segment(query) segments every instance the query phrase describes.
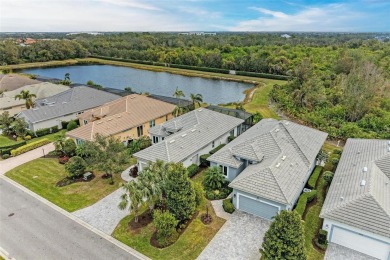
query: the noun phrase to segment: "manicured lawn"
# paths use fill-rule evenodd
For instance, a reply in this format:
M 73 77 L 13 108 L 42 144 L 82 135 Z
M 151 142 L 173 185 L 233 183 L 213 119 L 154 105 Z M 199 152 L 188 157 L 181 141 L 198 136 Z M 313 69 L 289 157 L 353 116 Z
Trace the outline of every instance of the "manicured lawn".
M 113 237 L 128 245 L 138 251 L 153 259 L 195 259 L 203 250 L 226 221 L 216 216 L 210 203 L 205 199 L 202 205 L 198 206 L 199 214 L 190 224 L 185 231 L 174 244 L 164 249 L 160 249 L 153 247 L 150 243 L 150 239 L 154 231 L 155 231 L 152 223 L 142 229 L 134 231 L 128 229 L 128 224 L 134 216 L 132 214 L 122 219 L 113 233 Z M 209 212 L 213 218 L 213 222 L 209 225 L 205 225 L 201 222 L 200 217 L 205 211 L 206 202 L 209 204 Z M 193 180 L 197 182 L 202 180 L 204 174 L 200 173 Z
M 63 129 L 56 133 L 46 135 L 41 137 L 37 137 L 27 141 L 27 143 L 34 142 L 43 139 L 48 139 L 52 142 L 53 142 L 65 136 L 65 134 L 67 130 Z
M 0 146 L 4 146 L 11 145 L 15 143 L 15 141 L 5 136 L 1 135 L 0 136 Z
M 39 158 L 15 168 L 5 174 L 8 177 L 19 183 L 34 192 L 52 202 L 62 208 L 70 212 L 86 207 L 93 204 L 120 187 L 122 183 L 120 175 L 114 175 L 115 185 L 109 185 L 109 179 L 102 179 L 100 174 L 96 174 L 95 178 L 89 182 L 79 182 L 63 187 L 56 187 L 56 183 L 66 177 L 67 175 L 64 169 L 64 165 L 59 164 L 57 158 Z

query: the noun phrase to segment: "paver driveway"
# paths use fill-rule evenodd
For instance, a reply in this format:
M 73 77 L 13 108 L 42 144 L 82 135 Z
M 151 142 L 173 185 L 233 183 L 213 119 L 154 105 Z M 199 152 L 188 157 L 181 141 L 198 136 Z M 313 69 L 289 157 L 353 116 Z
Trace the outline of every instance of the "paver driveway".
M 268 229 L 271 222 L 249 214 L 238 211 L 235 211 L 230 218 L 219 231 L 208 245 L 203 251 L 198 258 L 199 260 L 212 259 L 222 259 L 226 260 L 230 259 L 239 260 L 245 260 L 260 259 L 260 255 L 259 250 L 265 233 Z
M 345 259 L 352 260 L 375 260 L 376 258 L 371 257 L 361 253 L 342 246 L 332 243 L 330 243 L 327 248 L 324 259 L 327 260 L 347 260 Z
M 123 188 L 119 188 L 119 189 L 115 191 L 101 200 L 94 204 L 86 208 L 73 212 L 74 215 L 98 229 L 111 236 L 111 234 L 121 219 L 122 219 L 129 214 L 129 210 L 121 210 L 117 207 L 120 201 L 120 197 L 124 192 Z

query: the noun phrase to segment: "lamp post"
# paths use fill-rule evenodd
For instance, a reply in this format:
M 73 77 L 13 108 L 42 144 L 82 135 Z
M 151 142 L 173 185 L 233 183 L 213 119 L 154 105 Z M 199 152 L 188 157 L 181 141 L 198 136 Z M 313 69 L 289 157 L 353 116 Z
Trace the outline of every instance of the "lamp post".
M 45 153 L 44 148 L 42 148 L 43 154 L 44 159 L 45 157 Z

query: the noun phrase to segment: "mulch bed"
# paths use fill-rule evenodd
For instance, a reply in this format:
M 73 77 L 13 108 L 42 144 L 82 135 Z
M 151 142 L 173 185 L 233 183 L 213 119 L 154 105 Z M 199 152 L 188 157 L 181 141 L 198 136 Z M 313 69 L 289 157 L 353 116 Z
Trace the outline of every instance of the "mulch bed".
M 210 214 L 207 215 L 205 212 L 204 214 L 202 214 L 200 218 L 203 224 L 208 225 L 212 223 L 212 218 Z
M 152 215 L 149 210 L 147 210 L 138 216 L 138 222 L 135 222 L 134 217 L 128 224 L 128 229 L 133 231 L 141 228 L 145 227 L 153 221 L 153 219 Z
M 78 178 L 73 179 L 68 177 L 65 177 L 65 178 L 61 180 L 56 183 L 56 187 L 62 187 L 78 182 L 88 182 L 94 179 L 96 175 L 92 174 L 92 178 L 91 176 L 88 180 L 84 180 L 82 176 Z
M 179 224 L 180 228 L 178 229 L 177 230 L 178 235 L 172 239 L 168 245 L 162 246 L 158 243 L 157 236 L 157 232 L 154 232 L 150 240 L 150 244 L 155 247 L 158 248 L 165 248 L 175 243 L 184 232 L 194 219 L 196 219 L 199 213 L 197 210 L 190 219 L 181 224 Z

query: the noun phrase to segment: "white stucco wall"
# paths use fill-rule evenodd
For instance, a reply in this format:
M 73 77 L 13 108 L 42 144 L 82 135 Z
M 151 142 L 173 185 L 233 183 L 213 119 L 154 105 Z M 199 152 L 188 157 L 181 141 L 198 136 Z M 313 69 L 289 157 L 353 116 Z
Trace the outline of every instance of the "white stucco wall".
M 30 130 L 35 131 L 40 130 L 38 129 L 48 128 L 56 126 L 58 126 L 60 130 L 62 128 L 61 123 L 63 121 L 68 121 L 77 119 L 77 113 L 73 113 L 75 114 L 72 114 L 64 116 L 51 119 L 31 124 L 30 129 Z

